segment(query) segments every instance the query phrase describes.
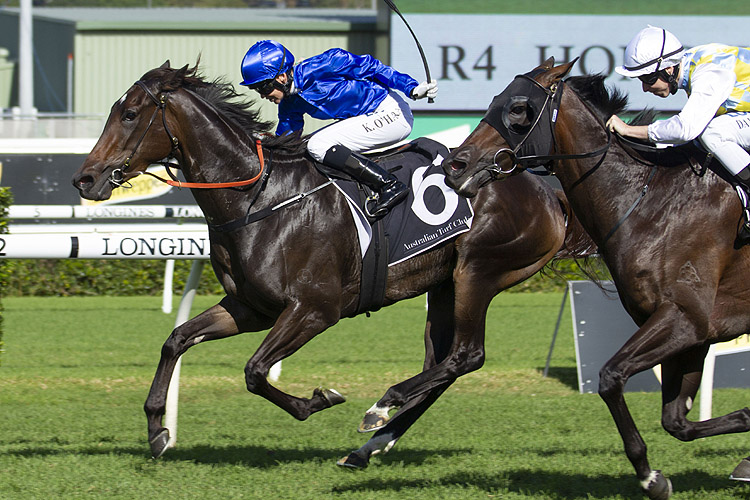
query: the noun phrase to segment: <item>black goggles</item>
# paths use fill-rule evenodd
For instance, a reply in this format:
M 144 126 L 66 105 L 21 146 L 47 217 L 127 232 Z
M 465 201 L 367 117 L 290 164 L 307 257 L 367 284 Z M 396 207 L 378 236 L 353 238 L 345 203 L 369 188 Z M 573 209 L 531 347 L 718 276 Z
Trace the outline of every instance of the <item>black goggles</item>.
M 658 71 L 636 77 L 643 83 L 650 86 L 654 85 L 657 82 L 661 75 L 662 71 Z
M 275 83 L 275 79 L 269 79 L 260 82 L 249 87 L 256 91 L 263 97 L 267 96 L 276 89 Z

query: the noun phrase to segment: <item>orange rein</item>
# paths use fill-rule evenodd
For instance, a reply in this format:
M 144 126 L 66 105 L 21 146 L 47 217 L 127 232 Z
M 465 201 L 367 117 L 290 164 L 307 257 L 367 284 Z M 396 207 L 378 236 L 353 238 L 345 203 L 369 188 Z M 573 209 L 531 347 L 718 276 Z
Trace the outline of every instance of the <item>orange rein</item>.
M 149 172 L 141 172 L 151 176 L 171 186 L 182 188 L 208 189 L 229 188 L 247 186 L 257 182 L 261 177 L 264 171 L 265 163 L 260 139 L 256 139 L 256 146 L 260 163 L 260 172 L 252 178 L 246 180 L 220 183 L 200 183 L 182 182 L 178 180 L 168 180 Z

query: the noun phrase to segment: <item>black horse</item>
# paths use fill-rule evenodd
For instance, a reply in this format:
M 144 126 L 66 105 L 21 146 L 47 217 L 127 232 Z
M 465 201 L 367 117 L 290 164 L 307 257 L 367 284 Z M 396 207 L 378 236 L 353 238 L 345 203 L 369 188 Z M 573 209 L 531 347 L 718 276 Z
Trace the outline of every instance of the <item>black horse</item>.
M 623 110 L 627 101 L 620 93 L 607 91 L 601 75 L 565 78 L 575 61 L 555 67 L 552 58 L 528 74 L 518 76 L 504 92 L 495 98 L 484 120 L 443 163 L 448 183 L 466 196 L 478 195 L 498 182 L 479 187 L 494 179 L 511 179 L 531 165 L 548 164 L 561 183 L 578 218 L 594 240 L 613 277 L 623 305 L 640 328 L 600 371 L 599 393 L 608 406 L 645 494 L 654 499 L 667 499 L 671 493 L 671 482 L 649 465 L 645 445 L 630 414 L 623 393 L 627 380 L 635 374 L 662 364 L 662 424 L 666 431 L 681 441 L 750 430 L 750 411 L 746 408 L 698 423 L 687 419 L 701 381 L 704 359 L 711 344 L 732 339 L 750 332 L 750 249 L 735 245 L 741 207 L 731 185 L 711 171 L 703 155 L 688 147 L 655 150 L 612 137 L 605 127 L 606 118 Z M 750 461 L 744 458 L 730 477 L 750 481 Z
M 170 434 L 162 425 L 168 384 L 178 357 L 197 343 L 272 328 L 245 367 L 246 387 L 303 421 L 313 413 L 345 401 L 335 390 L 316 389 L 310 398 L 293 397 L 272 386 L 266 378 L 270 367 L 340 320 L 357 314 L 362 267 L 359 244 L 344 196 L 332 188 L 320 188 L 328 182 L 305 152 L 304 139 L 292 136 L 277 138 L 264 134 L 270 127 L 223 81 L 207 82 L 192 68 L 173 69 L 167 63 L 144 74 L 112 107 L 102 135 L 72 181 L 82 197 L 98 201 L 109 198 L 113 188 L 127 182 L 150 165 L 169 156 L 175 157 L 183 174 L 209 224 L 212 266 L 227 295 L 216 305 L 175 329 L 166 341 L 145 406 L 152 456 L 159 457 L 166 449 Z M 569 214 L 564 196 L 530 174 L 490 187 L 473 199 L 474 220 L 470 230 L 443 245 L 388 268 L 385 305 L 429 292 L 425 341 L 426 353 L 423 372 L 390 388 L 382 399 L 367 412 L 360 431 L 378 430 L 365 446 L 340 461 L 341 466 L 366 467 L 370 455 L 390 447 L 456 378 L 483 365 L 485 316 L 493 296 L 537 273 L 561 248 L 567 233 L 572 240 L 578 235 L 566 226 Z M 267 210 L 302 193 L 311 193 L 302 200 L 251 224 L 245 215 Z M 390 418 L 388 413 L 393 408 L 401 409 Z

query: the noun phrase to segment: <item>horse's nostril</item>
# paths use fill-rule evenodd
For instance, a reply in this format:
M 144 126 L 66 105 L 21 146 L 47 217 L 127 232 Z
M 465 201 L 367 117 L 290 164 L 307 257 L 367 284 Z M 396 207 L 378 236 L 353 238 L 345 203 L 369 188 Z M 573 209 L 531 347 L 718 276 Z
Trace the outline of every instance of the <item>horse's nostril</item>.
M 467 165 L 463 161 L 453 160 L 450 165 L 452 171 L 457 172 L 461 171 L 465 169 Z
M 82 176 L 79 178 L 74 180 L 74 185 L 79 188 L 83 188 L 87 186 L 89 186 L 93 184 L 93 178 L 88 175 L 84 175 L 86 176 Z

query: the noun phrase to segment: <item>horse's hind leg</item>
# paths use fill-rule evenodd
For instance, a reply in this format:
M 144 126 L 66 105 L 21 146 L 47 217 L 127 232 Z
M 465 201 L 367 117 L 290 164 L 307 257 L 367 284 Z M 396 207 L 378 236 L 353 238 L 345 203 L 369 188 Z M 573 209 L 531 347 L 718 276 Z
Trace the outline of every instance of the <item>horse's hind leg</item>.
M 165 412 L 168 387 L 178 358 L 191 347 L 202 342 L 228 337 L 247 331 L 267 328 L 273 322 L 268 318 L 257 316 L 244 306 L 230 298 L 225 297 L 220 303 L 174 329 L 163 345 L 160 359 L 144 408 L 148 423 L 148 436 L 153 458 L 158 458 L 166 451 L 169 440 L 168 430 L 162 426 L 162 419 Z
M 687 420 L 687 414 L 691 408 L 701 381 L 704 362 L 708 349 L 706 345 L 679 354 L 662 364 L 662 395 L 663 399 L 662 418 L 662 425 L 672 436 L 682 441 L 691 441 L 695 439 L 717 435 L 750 431 L 750 410 L 746 408 L 718 417 L 696 422 Z M 729 478 L 750 482 L 750 461 L 746 457 L 737 467 Z

